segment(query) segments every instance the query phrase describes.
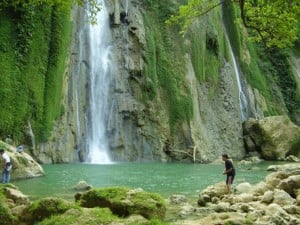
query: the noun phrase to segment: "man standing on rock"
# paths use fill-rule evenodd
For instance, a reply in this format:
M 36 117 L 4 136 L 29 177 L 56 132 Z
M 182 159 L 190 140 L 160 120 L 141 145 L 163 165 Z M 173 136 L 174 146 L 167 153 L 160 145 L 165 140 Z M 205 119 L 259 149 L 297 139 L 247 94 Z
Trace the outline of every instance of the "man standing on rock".
M 225 163 L 225 168 L 223 172 L 223 174 L 225 174 L 227 175 L 226 182 L 227 190 L 229 195 L 231 192 L 231 186 L 233 182 L 235 175 L 235 171 L 232 160 L 230 159 L 229 158 L 227 154 L 222 154 L 222 159 Z
M 10 174 L 12 166 L 11 164 L 9 155 L 3 150 L 5 149 L 0 149 L 0 154 L 2 157 L 4 161 L 4 167 L 2 173 L 2 183 L 9 183 L 10 181 Z

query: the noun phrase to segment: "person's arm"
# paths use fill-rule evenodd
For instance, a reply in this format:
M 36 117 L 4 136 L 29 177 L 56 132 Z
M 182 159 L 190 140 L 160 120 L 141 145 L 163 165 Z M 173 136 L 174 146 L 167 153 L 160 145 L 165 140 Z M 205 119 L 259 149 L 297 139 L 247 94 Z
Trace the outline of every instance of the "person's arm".
M 231 162 L 227 161 L 225 163 L 225 168 L 223 174 L 226 174 L 232 171 L 233 170 L 233 166 Z
M 224 170 L 224 174 L 226 174 L 232 171 L 232 168 L 228 168 L 230 169 L 225 170 L 227 169 Z

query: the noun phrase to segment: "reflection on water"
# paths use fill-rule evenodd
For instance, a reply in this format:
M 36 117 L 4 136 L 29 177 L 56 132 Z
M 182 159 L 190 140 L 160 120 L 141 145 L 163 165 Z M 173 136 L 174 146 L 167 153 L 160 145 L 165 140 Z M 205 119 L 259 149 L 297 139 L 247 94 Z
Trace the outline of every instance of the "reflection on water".
M 118 163 L 116 164 L 97 165 L 93 164 L 69 164 L 43 165 L 46 175 L 43 177 L 13 181 L 13 182 L 24 194 L 28 195 L 33 199 L 48 196 L 55 196 L 68 199 L 72 199 L 76 192 L 72 189 L 81 179 L 94 187 L 126 186 L 132 188 L 142 188 L 146 191 L 159 193 L 165 197 L 168 197 L 173 194 L 183 194 L 189 197 L 197 197 L 199 192 L 208 186 L 225 180 L 225 176 L 222 173 L 224 164 L 189 164 L 167 163 Z M 237 174 L 235 184 L 243 182 L 256 183 L 264 179 L 267 174 L 266 168 L 273 163 L 264 161 L 263 163 L 243 166 L 236 166 Z

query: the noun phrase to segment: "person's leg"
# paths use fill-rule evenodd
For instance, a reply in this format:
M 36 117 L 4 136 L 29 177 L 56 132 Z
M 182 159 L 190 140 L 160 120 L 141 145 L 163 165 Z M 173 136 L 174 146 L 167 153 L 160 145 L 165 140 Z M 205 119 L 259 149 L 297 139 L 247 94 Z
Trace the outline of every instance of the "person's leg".
M 6 183 L 9 183 L 10 181 L 11 175 L 10 171 L 7 171 Z
M 227 187 L 227 191 L 229 195 L 231 192 L 231 187 L 233 180 L 233 176 L 227 176 L 226 185 Z
M 5 174 L 6 170 L 4 169 L 3 168 L 2 175 L 2 183 L 6 183 L 6 172 Z

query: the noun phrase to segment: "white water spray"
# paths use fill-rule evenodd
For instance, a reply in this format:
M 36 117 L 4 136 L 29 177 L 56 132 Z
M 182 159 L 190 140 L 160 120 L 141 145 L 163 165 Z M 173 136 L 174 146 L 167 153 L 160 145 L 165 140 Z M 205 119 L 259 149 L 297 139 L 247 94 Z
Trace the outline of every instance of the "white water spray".
M 106 134 L 106 124 L 108 116 L 109 102 L 108 103 L 110 80 L 111 82 L 111 72 L 113 67 L 112 52 L 112 39 L 109 21 L 109 15 L 106 8 L 104 0 L 98 0 L 98 2 L 101 6 L 101 10 L 97 15 L 97 19 L 96 24 L 91 24 L 89 29 L 90 53 L 89 66 L 90 64 L 90 79 L 89 83 L 90 87 L 89 100 L 89 112 L 88 119 L 89 117 L 87 143 L 88 153 L 87 162 L 98 164 L 112 163 L 109 156 L 109 149 Z
M 224 27 L 225 32 L 225 36 L 228 44 L 231 57 L 237 82 L 239 94 L 239 102 L 242 121 L 244 121 L 248 118 L 247 107 L 248 104 L 247 99 L 243 91 L 240 79 L 240 74 L 236 60 L 235 56 L 233 52 L 231 44 L 229 39 L 225 28 Z

